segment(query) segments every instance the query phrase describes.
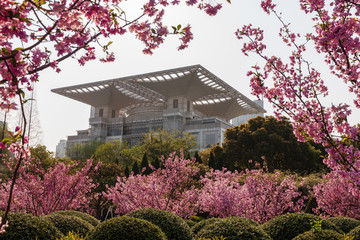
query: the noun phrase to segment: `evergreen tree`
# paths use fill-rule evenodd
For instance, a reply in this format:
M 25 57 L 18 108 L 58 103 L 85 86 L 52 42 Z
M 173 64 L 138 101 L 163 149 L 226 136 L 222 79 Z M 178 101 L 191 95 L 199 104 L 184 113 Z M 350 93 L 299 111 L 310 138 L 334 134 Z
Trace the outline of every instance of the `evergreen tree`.
M 196 151 L 194 155 L 194 159 L 195 158 L 197 163 L 202 164 L 202 161 L 198 153 L 198 151 Z
M 213 154 L 214 153 L 210 152 L 209 163 L 210 164 L 208 164 L 210 168 L 215 169 L 216 165 L 215 163 L 215 159 Z
M 153 167 L 156 169 L 159 169 L 160 167 L 160 162 L 158 158 L 156 157 L 153 163 Z
M 141 168 L 140 171 L 142 171 L 145 167 L 145 171 L 143 172 L 146 176 L 147 175 L 151 173 L 151 167 L 150 169 L 149 164 L 148 162 L 146 153 L 144 153 L 141 164 Z
M 135 175 L 139 174 L 139 170 L 137 162 L 135 160 L 133 167 L 132 166 L 132 171 L 134 174 Z
M 190 155 L 190 153 L 188 153 L 186 159 L 191 160 L 192 159 Z
M 129 170 L 128 166 L 126 166 L 125 171 L 125 176 L 128 177 L 129 177 L 129 173 L 130 175 Z

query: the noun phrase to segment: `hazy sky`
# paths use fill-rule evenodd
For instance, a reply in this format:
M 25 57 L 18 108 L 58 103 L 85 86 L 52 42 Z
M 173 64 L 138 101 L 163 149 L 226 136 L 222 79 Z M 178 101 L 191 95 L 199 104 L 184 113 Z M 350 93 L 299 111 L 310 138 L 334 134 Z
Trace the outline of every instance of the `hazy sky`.
M 51 92 L 50 89 L 85 83 L 180 67 L 196 64 L 200 64 L 242 93 L 251 99 L 256 99 L 250 93 L 249 80 L 245 73 L 251 68 L 249 67 L 261 61 L 256 55 L 245 57 L 241 51 L 242 42 L 236 39 L 234 32 L 245 24 L 251 23 L 255 26 L 259 26 L 265 29 L 265 39 L 269 44 L 269 53 L 286 56 L 289 50 L 282 45 L 278 37 L 279 23 L 274 16 L 269 16 L 259 9 L 260 0 L 233 0 L 231 4 L 223 4 L 223 8 L 216 17 L 211 17 L 193 7 L 176 7 L 166 13 L 165 20 L 171 25 L 183 24 L 191 23 L 195 39 L 190 43 L 190 47 L 182 51 L 177 51 L 179 42 L 176 38 L 168 39 L 166 43 L 151 56 L 142 54 L 143 45 L 130 34 L 105 41 L 115 41 L 111 46 L 117 58 L 114 63 L 101 63 L 97 61 L 91 62 L 82 67 L 74 60 L 69 60 L 61 64 L 62 71 L 58 74 L 49 69 L 44 71 L 40 74 L 40 81 L 37 85 L 37 105 L 43 136 L 42 143 L 46 145 L 51 151 L 55 151 L 56 145 L 60 139 L 65 139 L 69 135 L 75 135 L 77 130 L 88 128 L 89 124 L 90 106 Z M 282 11 L 284 20 L 292 22 L 291 27 L 301 33 L 305 33 L 312 25 L 309 17 L 298 10 L 298 1 L 278 0 L 278 9 Z M 323 60 L 311 52 L 311 58 L 314 67 L 318 67 L 325 75 L 327 81 L 335 83 L 331 89 L 332 94 L 328 102 L 351 101 L 345 97 L 350 95 L 344 86 L 340 87 L 341 83 L 329 74 L 326 66 L 322 64 Z M 127 12 L 136 14 L 135 9 L 139 9 L 143 1 L 135 0 L 135 4 L 129 3 L 131 8 Z M 265 102 L 265 109 L 272 114 L 270 105 Z

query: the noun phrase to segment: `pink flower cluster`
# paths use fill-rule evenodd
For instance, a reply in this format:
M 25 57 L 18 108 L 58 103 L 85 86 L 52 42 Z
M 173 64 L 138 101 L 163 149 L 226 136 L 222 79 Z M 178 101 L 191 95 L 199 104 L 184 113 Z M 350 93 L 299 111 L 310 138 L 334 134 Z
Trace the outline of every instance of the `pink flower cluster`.
M 11 211 L 27 212 L 36 215 L 44 215 L 61 210 L 71 210 L 88 209 L 89 198 L 87 196 L 95 186 L 88 175 L 91 167 L 92 167 L 92 162 L 90 159 L 83 168 L 72 174 L 69 172 L 74 166 L 59 163 L 55 164 L 54 168 L 46 172 L 40 169 L 37 165 L 32 162 L 27 162 L 21 169 L 17 178 L 11 207 Z M 6 182 L 2 182 L 0 186 L 0 209 L 5 209 L 7 205 L 7 202 L 11 181 Z M 95 169 L 99 168 L 95 165 Z

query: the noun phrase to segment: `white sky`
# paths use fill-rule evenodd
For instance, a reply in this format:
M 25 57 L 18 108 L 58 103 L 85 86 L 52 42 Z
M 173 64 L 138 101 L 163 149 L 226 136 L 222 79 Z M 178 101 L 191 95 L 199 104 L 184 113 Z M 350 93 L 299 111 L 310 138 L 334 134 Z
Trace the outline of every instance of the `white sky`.
M 261 26 L 265 31 L 265 39 L 269 46 L 269 53 L 286 56 L 289 50 L 281 44 L 281 40 L 277 37 L 280 25 L 274 16 L 269 16 L 260 9 L 260 0 L 233 0 L 232 4 L 223 3 L 223 8 L 216 17 L 211 17 L 193 7 L 176 7 L 166 13 L 165 18 L 170 25 L 180 24 L 184 26 L 190 23 L 194 34 L 194 40 L 190 43 L 190 47 L 180 52 L 175 49 L 180 45 L 176 38 L 166 40 L 166 43 L 151 56 L 142 54 L 143 45 L 130 34 L 106 41 L 115 41 L 111 46 L 115 53 L 117 60 L 113 63 L 102 63 L 95 61 L 88 63 L 82 67 L 74 60 L 68 60 L 60 65 L 62 71 L 58 75 L 51 68 L 40 73 L 40 81 L 37 85 L 37 100 L 40 121 L 43 134 L 42 144 L 46 145 L 53 152 L 60 139 L 65 139 L 69 135 L 75 135 L 77 130 L 88 128 L 89 124 L 88 119 L 90 115 L 90 106 L 51 92 L 50 89 L 85 83 L 180 67 L 196 64 L 200 64 L 242 93 L 251 99 L 256 99 L 250 94 L 249 79 L 246 74 L 250 67 L 261 60 L 254 55 L 246 57 L 241 53 L 242 42 L 236 39 L 234 32 L 245 24 L 251 23 L 255 26 Z M 298 1 L 278 0 L 278 10 L 283 11 L 283 17 L 286 22 L 292 22 L 291 27 L 298 32 L 305 33 L 312 25 L 309 17 L 298 10 Z M 334 90 L 328 102 L 338 103 L 339 101 L 352 102 L 344 97 L 350 96 L 345 87 L 340 87 L 341 83 L 330 75 L 326 73 L 326 80 L 335 84 L 329 90 Z M 327 72 L 327 67 L 322 64 L 323 60 L 311 53 L 312 66 L 316 66 L 323 72 Z M 265 109 L 272 115 L 271 106 L 265 102 Z M 136 0 L 137 4 L 135 9 L 139 9 L 143 1 Z M 360 116 L 358 109 L 356 115 Z

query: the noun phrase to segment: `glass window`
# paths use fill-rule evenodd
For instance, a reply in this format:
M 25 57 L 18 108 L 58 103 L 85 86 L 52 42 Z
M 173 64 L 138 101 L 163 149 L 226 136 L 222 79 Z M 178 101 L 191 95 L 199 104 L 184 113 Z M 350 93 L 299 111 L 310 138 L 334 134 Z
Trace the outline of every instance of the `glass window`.
M 173 99 L 173 108 L 178 108 L 178 99 Z
M 190 111 L 190 102 L 191 101 L 187 100 L 187 111 Z
M 103 111 L 104 113 L 103 109 L 99 109 L 99 117 L 103 117 Z
M 115 118 L 115 110 L 112 110 L 112 118 Z

